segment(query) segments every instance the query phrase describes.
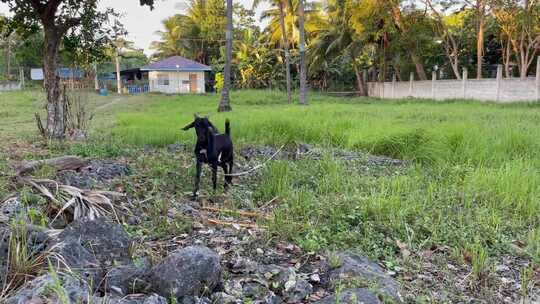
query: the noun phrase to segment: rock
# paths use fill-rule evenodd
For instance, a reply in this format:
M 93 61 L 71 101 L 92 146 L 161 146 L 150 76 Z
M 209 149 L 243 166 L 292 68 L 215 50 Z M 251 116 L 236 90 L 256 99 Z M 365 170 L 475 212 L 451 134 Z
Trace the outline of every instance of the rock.
M 167 147 L 168 152 L 172 153 L 174 152 L 178 152 L 183 150 L 184 146 L 183 144 L 176 142 L 178 143 L 170 144 Z
M 130 172 L 129 168 L 126 163 L 110 160 L 92 160 L 87 167 L 82 168 L 78 171 L 70 170 L 62 171 L 57 173 L 57 180 L 62 183 L 84 189 L 88 189 L 92 188 L 98 184 L 109 185 L 112 180 L 129 174 Z
M 110 266 L 120 264 L 128 264 L 131 260 L 129 252 L 131 241 L 129 237 L 121 225 L 112 222 L 103 217 L 94 220 L 80 219 L 72 223 L 64 229 L 57 239 L 58 242 L 73 241 L 78 242 L 89 252 L 93 255 L 102 266 Z
M 176 251 L 171 254 L 152 269 L 149 277 L 153 290 L 162 295 L 173 295 L 177 298 L 181 298 L 185 296 L 200 295 L 206 288 L 211 291 L 220 283 L 221 277 L 221 270 L 220 259 L 218 255 L 207 247 L 197 246 L 191 246 Z
M 64 241 L 57 243 L 50 247 L 50 252 L 56 254 L 51 257 L 53 265 L 61 269 L 68 267 L 74 272 L 78 273 L 83 278 L 89 282 L 96 284 L 102 280 L 104 272 L 95 256 L 82 246 L 80 242 L 73 238 L 71 238 Z
M 0 282 L 4 282 L 5 276 L 7 272 L 8 255 L 9 251 L 10 230 L 7 228 L 0 228 Z
M 391 297 L 394 301 L 401 302 L 401 296 L 399 292 L 400 287 L 398 283 L 384 272 L 384 269 L 377 264 L 370 261 L 365 257 L 350 253 L 342 253 L 338 255 L 341 260 L 341 266 L 330 271 L 330 282 L 335 286 L 341 282 L 354 281 L 363 283 L 367 287 L 372 287 L 378 289 L 379 293 Z
M 314 303 L 317 304 L 333 304 L 338 303 L 357 304 L 383 304 L 376 295 L 368 289 L 364 288 L 356 288 L 354 289 L 348 289 L 337 294 L 333 294 L 322 299 Z
M 118 298 L 115 297 L 111 298 L 107 297 L 103 298 L 94 298 L 93 304 L 168 304 L 167 299 L 158 295 L 154 294 L 150 295 L 151 296 L 138 294 L 139 295 L 129 295 L 124 297 Z
M 24 210 L 24 207 L 19 197 L 12 197 L 0 203 L 0 224 L 8 225 L 12 220 Z
M 145 281 L 145 277 L 151 269 L 151 265 L 149 259 L 140 259 L 135 263 L 118 266 L 112 269 L 105 274 L 104 285 L 105 292 L 107 292 L 121 296 L 125 296 L 127 294 L 132 294 L 142 292 L 148 288 L 149 284 Z
M 94 220 L 82 219 L 76 221 L 72 223 L 67 227 L 54 239 L 49 242 L 49 250 L 58 254 L 62 259 L 57 262 L 58 267 L 68 267 L 75 271 L 80 273 L 83 277 L 93 282 L 93 284 L 99 284 L 102 280 L 104 273 L 113 265 L 130 265 L 131 261 L 129 250 L 131 242 L 128 236 L 122 226 L 111 222 L 104 218 L 99 218 Z
M 234 297 L 224 292 L 217 292 L 219 293 L 214 293 L 211 298 L 212 302 L 216 304 L 234 304 L 238 302 L 243 303 Z
M 48 237 L 43 228 L 36 226 L 29 226 L 22 226 L 20 230 L 16 230 L 26 233 L 25 238 L 28 252 L 38 254 L 45 250 Z M 9 251 L 11 234 L 12 234 L 12 228 L 8 227 L 0 228 L 0 284 L 4 281 L 7 270 L 8 255 Z
M 90 289 L 88 285 L 84 280 L 80 280 L 66 274 L 58 274 L 54 277 L 51 273 L 38 277 L 24 285 L 22 288 L 11 297 L 6 300 L 5 304 L 26 304 L 31 300 L 35 302 L 42 299 L 44 303 L 57 304 L 71 304 L 84 303 L 91 297 Z M 64 295 L 69 302 L 67 303 L 61 299 Z
M 283 293 L 284 299 L 287 303 L 304 303 L 305 301 L 313 291 L 313 286 L 303 279 L 297 279 L 294 285 Z

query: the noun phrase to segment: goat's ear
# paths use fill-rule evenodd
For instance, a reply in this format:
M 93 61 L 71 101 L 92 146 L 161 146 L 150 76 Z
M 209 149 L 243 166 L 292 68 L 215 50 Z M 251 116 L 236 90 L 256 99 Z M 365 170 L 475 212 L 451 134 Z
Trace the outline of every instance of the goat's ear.
M 195 119 L 200 118 L 198 114 L 196 113 L 194 113 L 194 117 Z
M 193 122 L 189 124 L 182 128 L 182 130 L 187 131 L 185 130 L 189 130 L 189 129 L 194 127 L 195 123 L 196 122 Z

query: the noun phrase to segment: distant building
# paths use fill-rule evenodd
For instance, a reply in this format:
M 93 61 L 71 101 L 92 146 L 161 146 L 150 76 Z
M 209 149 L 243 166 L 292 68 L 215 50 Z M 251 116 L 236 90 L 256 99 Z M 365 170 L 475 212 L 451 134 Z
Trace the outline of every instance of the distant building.
M 150 92 L 159 92 L 171 94 L 180 93 L 205 93 L 205 72 L 211 71 L 211 67 L 180 56 L 174 56 L 139 68 L 141 72 L 147 71 L 148 75 Z

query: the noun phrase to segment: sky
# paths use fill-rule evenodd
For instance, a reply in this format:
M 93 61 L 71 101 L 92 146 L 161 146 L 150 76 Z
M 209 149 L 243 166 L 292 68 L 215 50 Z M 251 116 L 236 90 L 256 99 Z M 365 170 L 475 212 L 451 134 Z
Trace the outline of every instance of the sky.
M 124 14 L 122 21 L 129 33 L 127 38 L 133 41 L 138 48 L 143 48 L 146 54 L 151 54 L 152 50 L 149 47 L 152 41 L 159 40 L 155 32 L 162 29 L 162 20 L 177 13 L 185 12 L 186 4 L 185 0 L 156 0 L 155 8 L 151 11 L 148 7 L 143 7 L 133 4 L 139 2 L 134 0 L 101 0 L 99 4 L 100 8 L 113 7 L 116 11 Z M 9 15 L 8 7 L 4 4 L 0 4 L 0 14 Z M 251 8 L 253 0 L 237 0 L 247 8 Z M 258 22 L 260 13 L 267 6 L 261 5 L 256 11 L 257 14 L 256 19 Z

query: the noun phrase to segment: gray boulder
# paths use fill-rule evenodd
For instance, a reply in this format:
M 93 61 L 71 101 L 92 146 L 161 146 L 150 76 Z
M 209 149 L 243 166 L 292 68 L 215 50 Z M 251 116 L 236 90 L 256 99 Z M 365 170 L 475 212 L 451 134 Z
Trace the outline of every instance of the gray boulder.
M 138 262 L 119 266 L 113 268 L 105 274 L 104 287 L 105 292 L 121 296 L 143 292 L 149 287 L 145 279 L 145 277 L 151 269 L 151 263 L 147 258 L 138 260 Z
M 9 249 L 10 231 L 8 228 L 0 228 L 0 284 L 2 284 L 3 285 L 6 273 L 7 273 L 7 266 Z
M 335 287 L 337 285 L 341 283 L 353 282 L 357 285 L 360 284 L 373 290 L 377 290 L 379 294 L 392 298 L 394 301 L 401 302 L 401 296 L 399 292 L 400 288 L 399 284 L 391 277 L 384 272 L 384 269 L 377 264 L 368 260 L 367 258 L 353 253 L 340 253 L 339 256 L 341 262 L 340 266 L 330 271 L 329 275 L 331 284 Z
M 50 248 L 50 252 L 55 253 L 51 258 L 53 265 L 59 269 L 67 267 L 72 271 L 78 274 L 87 281 L 95 285 L 99 283 L 103 277 L 104 271 L 101 267 L 99 262 L 93 254 L 80 244 L 80 242 L 74 239 L 67 239 L 64 241 L 56 244 Z
M 84 280 L 80 280 L 68 275 L 61 275 L 53 276 L 50 273 L 36 278 L 28 283 L 13 296 L 7 299 L 5 303 L 8 304 L 25 304 L 32 300 L 38 303 L 37 300 L 46 300 L 45 303 L 56 304 L 71 304 L 84 303 L 90 296 L 90 289 L 88 285 Z
M 129 249 L 131 245 L 131 240 L 121 225 L 112 222 L 103 217 L 94 220 L 84 219 L 80 219 L 72 223 L 67 227 L 62 232 L 58 237 L 57 242 L 73 241 L 78 242 L 89 252 L 93 255 L 102 266 L 108 266 L 130 262 Z
M 92 303 L 97 304 L 168 304 L 167 299 L 158 295 L 154 294 L 150 295 L 142 295 L 130 295 L 123 297 L 116 297 L 108 298 L 110 297 L 102 298 L 94 298 Z
M 379 298 L 372 292 L 368 289 L 364 288 L 356 288 L 354 289 L 348 289 L 337 294 L 333 294 L 322 299 L 314 303 L 317 304 L 333 304 L 337 303 L 348 304 L 382 304 Z
M 187 296 L 199 295 L 206 289 L 212 291 L 216 285 L 220 284 L 221 276 L 221 268 L 219 256 L 209 248 L 200 246 L 191 246 L 176 251 L 171 254 L 152 269 L 149 278 L 153 290 L 161 295 L 168 296 L 173 295 L 177 298 L 181 298 Z

